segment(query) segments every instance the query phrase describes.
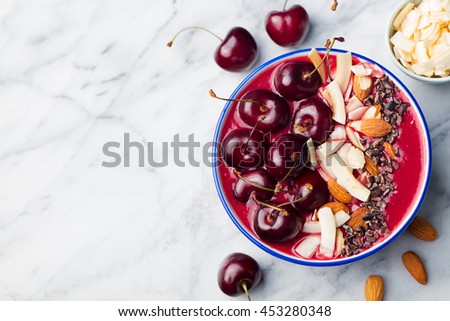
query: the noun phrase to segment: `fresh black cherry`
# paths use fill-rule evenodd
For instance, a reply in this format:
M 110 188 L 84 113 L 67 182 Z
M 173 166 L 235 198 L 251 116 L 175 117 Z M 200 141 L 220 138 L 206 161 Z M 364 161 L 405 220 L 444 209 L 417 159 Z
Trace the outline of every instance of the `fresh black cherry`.
M 279 131 L 286 127 L 289 123 L 291 115 L 290 107 L 286 100 L 274 93 L 263 89 L 259 89 L 248 92 L 244 95 L 238 107 L 238 112 L 242 120 L 249 125 L 253 126 L 264 116 L 264 120 L 258 125 L 258 129 L 264 132 L 270 132 L 274 133 Z M 254 103 L 256 101 L 262 103 L 260 104 Z
M 318 72 L 314 72 L 316 67 L 310 62 L 300 62 L 292 61 L 281 64 L 278 68 L 275 69 L 273 77 L 273 81 L 276 91 L 283 97 L 289 100 L 293 100 L 295 101 L 311 97 L 317 93 L 319 88 L 322 84 L 321 78 Z
M 249 290 L 257 286 L 261 279 L 262 273 L 259 264 L 251 257 L 242 253 L 232 253 L 225 258 L 219 266 L 218 275 L 218 284 L 223 293 L 230 296 L 236 296 L 240 294 L 245 293 L 249 301 L 250 299 Z
M 307 139 L 311 138 L 315 143 L 321 143 L 325 141 L 331 132 L 333 124 L 331 108 L 325 104 L 322 100 L 317 97 L 314 97 L 306 99 L 294 103 L 294 113 L 291 126 L 291 132 Z
M 286 9 L 287 0 L 284 5 L 283 11 L 272 11 L 267 15 L 265 25 L 266 30 L 270 38 L 277 44 L 284 47 L 295 46 L 303 42 L 310 28 L 310 20 L 307 12 L 301 5 L 293 5 L 290 9 Z
M 301 211 L 306 211 L 313 210 L 319 207 L 328 202 L 329 198 L 329 192 L 327 184 L 322 178 L 318 172 L 310 170 L 304 170 L 300 176 L 294 180 L 294 185 L 295 199 L 300 200 L 292 203 L 294 207 Z
M 261 167 L 264 165 L 264 157 L 266 146 L 264 134 L 261 131 L 254 129 L 244 129 L 236 130 L 227 135 L 219 149 L 225 162 L 230 166 L 239 169 L 247 169 Z
M 291 134 L 285 134 L 277 137 L 270 146 L 266 155 L 266 167 L 268 172 L 274 177 L 281 180 L 285 180 L 286 178 L 295 176 L 306 164 L 308 160 L 308 152 L 305 139 L 299 136 Z
M 214 54 L 214 59 L 219 66 L 225 70 L 234 72 L 247 70 L 254 65 L 258 57 L 258 50 L 256 42 L 251 34 L 245 29 L 241 27 L 235 27 L 230 30 L 224 39 L 221 38 L 207 29 L 195 26 L 182 29 L 167 43 L 167 47 L 171 47 L 175 39 L 180 33 L 190 29 L 200 29 L 208 32 L 217 38 L 221 41 Z
M 235 170 L 234 173 L 238 178 L 233 188 L 236 199 L 244 203 L 248 201 L 250 197 L 253 193 L 259 199 L 263 201 L 270 200 L 274 194 L 274 190 L 276 185 L 276 180 L 265 170 L 261 168 L 250 170 L 244 173 L 241 173 Z
M 276 208 L 280 204 L 270 203 L 265 206 L 260 206 L 254 218 L 253 224 L 255 232 L 258 236 L 258 237 L 267 242 L 274 243 L 282 243 L 290 240 L 296 237 L 302 228 L 302 224 L 298 212 L 291 206 L 283 208 Z
M 291 113 L 289 105 L 285 99 L 270 91 L 262 89 L 258 89 L 247 92 L 241 99 L 222 98 L 216 95 L 214 91 L 210 89 L 209 92 L 211 97 L 222 100 L 239 102 L 238 108 L 238 112 L 242 120 L 247 124 L 251 126 L 257 126 L 260 131 L 265 132 L 270 132 L 275 133 L 285 128 L 290 122 Z

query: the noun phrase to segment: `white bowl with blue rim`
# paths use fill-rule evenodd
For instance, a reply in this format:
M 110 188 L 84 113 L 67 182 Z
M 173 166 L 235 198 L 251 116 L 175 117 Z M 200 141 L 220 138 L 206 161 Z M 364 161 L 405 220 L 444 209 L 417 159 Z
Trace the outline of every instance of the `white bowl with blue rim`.
M 214 181 L 219 198 L 226 212 L 239 231 L 244 234 L 247 238 L 261 249 L 274 256 L 281 259 L 298 264 L 310 266 L 333 266 L 346 264 L 358 261 L 368 257 L 378 252 L 394 241 L 409 225 L 418 211 L 424 199 L 429 182 L 431 170 L 431 146 L 429 133 L 425 118 L 416 100 L 407 88 L 394 74 L 378 63 L 368 58 L 352 52 L 352 54 L 361 60 L 374 64 L 383 70 L 395 84 L 407 97 L 411 105 L 410 107 L 416 115 L 419 122 L 418 127 L 424 143 L 423 167 L 424 171 L 423 178 L 417 188 L 418 189 L 414 203 L 409 206 L 410 210 L 405 215 L 401 223 L 385 238 L 371 247 L 358 254 L 352 256 L 327 260 L 305 259 L 294 254 L 287 254 L 276 249 L 269 243 L 267 243 L 258 238 L 253 232 L 247 229 L 233 209 L 224 192 L 223 183 L 220 178 L 218 165 L 221 164 L 216 145 L 213 154 L 213 175 Z M 297 56 L 307 56 L 311 49 L 309 48 L 291 52 L 277 57 L 263 64 L 250 73 L 237 87 L 229 98 L 234 98 L 239 97 L 243 88 L 263 71 L 268 68 L 285 60 L 289 60 Z M 232 102 L 227 102 L 219 118 L 214 135 L 214 142 L 219 142 L 225 120 L 229 114 Z M 330 53 L 342 53 L 347 51 L 332 49 Z M 316 50 L 324 52 L 324 47 Z

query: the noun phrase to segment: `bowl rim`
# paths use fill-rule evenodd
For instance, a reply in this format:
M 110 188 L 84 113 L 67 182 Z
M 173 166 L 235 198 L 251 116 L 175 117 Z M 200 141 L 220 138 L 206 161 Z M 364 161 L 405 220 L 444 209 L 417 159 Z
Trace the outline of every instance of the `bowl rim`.
M 429 184 L 431 173 L 432 160 L 431 141 L 428 127 L 423 113 L 417 101 L 405 85 L 391 72 L 385 67 L 371 59 L 357 53 L 350 52 L 358 58 L 371 63 L 379 67 L 395 81 L 396 85 L 400 87 L 412 104 L 418 116 L 421 126 L 419 126 L 420 130 L 425 136 L 425 166 L 426 173 L 418 189 L 421 190 L 420 196 L 416 201 L 409 214 L 407 219 L 390 235 L 380 243 L 354 256 L 339 259 L 325 260 L 309 260 L 298 257 L 291 256 L 272 248 L 254 236 L 242 225 L 230 206 L 222 189 L 218 170 L 220 166 L 217 148 L 224 121 L 233 102 L 229 101 L 226 103 L 219 117 L 214 134 L 212 152 L 212 167 L 214 183 L 220 200 L 229 217 L 239 230 L 243 234 L 253 243 L 266 252 L 273 256 L 283 260 L 301 265 L 310 266 L 337 266 L 352 263 L 368 257 L 380 251 L 400 236 L 412 221 L 418 212 L 424 200 Z M 229 98 L 234 98 L 253 77 L 266 68 L 279 61 L 294 56 L 305 56 L 312 48 L 305 48 L 280 55 L 266 62 L 255 69 L 241 81 Z M 331 49 L 331 53 L 345 53 L 349 50 Z M 314 48 L 322 52 L 326 51 L 326 48 Z
M 432 84 L 442 84 L 450 82 L 450 75 L 445 77 L 436 77 L 432 78 L 420 75 L 413 72 L 404 67 L 401 63 L 395 56 L 393 51 L 393 47 L 390 42 L 391 35 L 393 30 L 393 23 L 395 19 L 399 13 L 407 4 L 412 1 L 404 0 L 399 3 L 394 9 L 391 14 L 386 25 L 385 36 L 385 42 L 389 56 L 398 69 L 407 75 L 417 80 L 423 81 Z

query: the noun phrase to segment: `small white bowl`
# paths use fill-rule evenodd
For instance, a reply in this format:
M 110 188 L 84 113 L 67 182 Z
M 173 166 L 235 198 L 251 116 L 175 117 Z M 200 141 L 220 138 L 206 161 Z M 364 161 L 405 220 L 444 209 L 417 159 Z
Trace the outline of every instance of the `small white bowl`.
M 385 37 L 388 53 L 395 65 L 403 72 L 409 76 L 415 79 L 425 82 L 435 84 L 441 84 L 450 82 L 450 76 L 444 77 L 426 77 L 415 73 L 411 71 L 404 67 L 401 63 L 395 56 L 393 51 L 393 47 L 389 40 L 394 33 L 393 22 L 401 10 L 410 2 L 412 2 L 419 5 L 421 1 L 415 0 L 417 1 L 411 1 L 407 0 L 401 2 L 394 10 L 391 15 L 388 21 L 386 31 L 386 37 Z

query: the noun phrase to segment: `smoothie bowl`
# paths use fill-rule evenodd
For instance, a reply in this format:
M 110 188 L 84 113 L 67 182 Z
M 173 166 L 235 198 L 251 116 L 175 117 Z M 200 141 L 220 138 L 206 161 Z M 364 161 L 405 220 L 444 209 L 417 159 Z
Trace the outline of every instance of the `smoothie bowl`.
M 404 231 L 415 216 L 423 200 L 429 180 L 431 163 L 431 146 L 426 122 L 416 101 L 409 91 L 393 74 L 377 63 L 358 54 L 332 49 L 326 57 L 326 49 L 306 49 L 288 53 L 267 62 L 252 72 L 235 90 L 226 104 L 218 122 L 214 138 L 216 145 L 213 174 L 220 200 L 232 221 L 245 236 L 265 251 L 281 259 L 300 264 L 314 266 L 330 266 L 354 262 L 375 253 L 389 244 Z

